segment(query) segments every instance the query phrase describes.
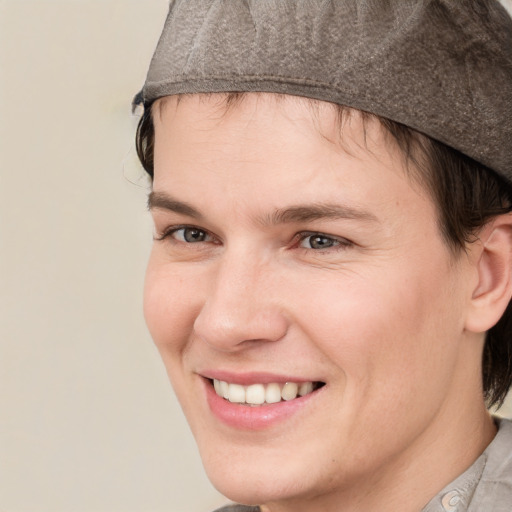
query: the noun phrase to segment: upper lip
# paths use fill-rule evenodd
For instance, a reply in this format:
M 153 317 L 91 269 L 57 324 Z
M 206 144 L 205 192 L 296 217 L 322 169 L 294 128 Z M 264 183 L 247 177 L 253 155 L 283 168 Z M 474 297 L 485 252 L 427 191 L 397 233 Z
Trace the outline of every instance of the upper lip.
M 247 385 L 258 384 L 283 383 L 290 382 L 300 383 L 309 382 L 319 382 L 319 380 L 289 375 L 265 372 L 246 372 L 242 373 L 216 369 L 214 370 L 207 370 L 196 372 L 203 377 L 211 380 L 215 379 L 216 380 L 223 381 L 234 384 Z

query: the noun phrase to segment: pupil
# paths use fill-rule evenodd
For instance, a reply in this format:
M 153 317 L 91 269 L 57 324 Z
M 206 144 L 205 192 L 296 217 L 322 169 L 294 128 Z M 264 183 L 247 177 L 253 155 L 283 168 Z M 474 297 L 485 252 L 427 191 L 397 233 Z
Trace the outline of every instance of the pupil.
M 184 232 L 184 237 L 187 242 L 196 242 L 203 241 L 206 234 L 202 231 L 197 229 L 186 229 Z
M 333 241 L 330 239 L 326 237 L 318 236 L 314 236 L 313 238 L 312 236 L 310 243 L 311 247 L 315 249 L 319 249 L 323 248 L 330 247 L 333 245 Z

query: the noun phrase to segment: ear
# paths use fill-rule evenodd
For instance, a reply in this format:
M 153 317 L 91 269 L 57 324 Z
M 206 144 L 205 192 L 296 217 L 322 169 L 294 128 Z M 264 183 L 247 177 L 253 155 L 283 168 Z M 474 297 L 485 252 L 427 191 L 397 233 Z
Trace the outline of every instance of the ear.
M 485 332 L 496 324 L 504 312 L 512 296 L 512 214 L 498 216 L 485 226 L 479 234 L 478 240 L 471 245 L 470 252 L 474 252 L 474 263 L 477 274 L 477 283 L 473 290 L 465 326 L 468 331 L 479 333 Z

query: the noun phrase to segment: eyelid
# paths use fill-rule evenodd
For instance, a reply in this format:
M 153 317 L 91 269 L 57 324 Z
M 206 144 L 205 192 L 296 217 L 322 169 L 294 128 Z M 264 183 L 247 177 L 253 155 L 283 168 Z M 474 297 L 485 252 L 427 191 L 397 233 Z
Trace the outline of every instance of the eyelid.
M 163 230 L 161 234 L 153 236 L 155 241 L 161 241 L 172 238 L 179 243 L 180 241 L 172 237 L 173 234 L 180 230 L 185 229 L 193 229 L 204 232 L 207 236 L 212 238 L 214 242 L 218 242 L 217 238 L 208 230 L 195 225 L 187 224 L 181 224 L 169 226 Z M 181 242 L 187 244 L 187 242 Z M 201 243 L 200 241 L 196 243 Z
M 351 241 L 344 237 L 338 236 L 316 231 L 303 231 L 296 234 L 294 238 L 295 243 L 301 248 L 307 250 L 315 251 L 315 252 L 344 249 L 351 246 L 356 245 Z M 316 249 L 300 247 L 300 243 L 310 237 L 314 237 L 316 236 L 326 238 L 335 241 L 337 245 L 322 249 Z

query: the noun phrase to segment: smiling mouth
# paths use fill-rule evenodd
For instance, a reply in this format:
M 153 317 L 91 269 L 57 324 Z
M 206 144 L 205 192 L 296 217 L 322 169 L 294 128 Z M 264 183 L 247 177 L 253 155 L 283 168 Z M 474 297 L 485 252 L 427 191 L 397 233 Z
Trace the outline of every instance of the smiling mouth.
M 324 382 L 306 382 L 298 383 L 294 382 L 261 384 L 258 383 L 247 386 L 245 386 L 215 379 L 209 379 L 213 386 L 217 395 L 225 399 L 230 402 L 250 406 L 260 406 L 266 404 L 274 404 L 283 401 L 290 401 L 310 394 L 324 386 Z

